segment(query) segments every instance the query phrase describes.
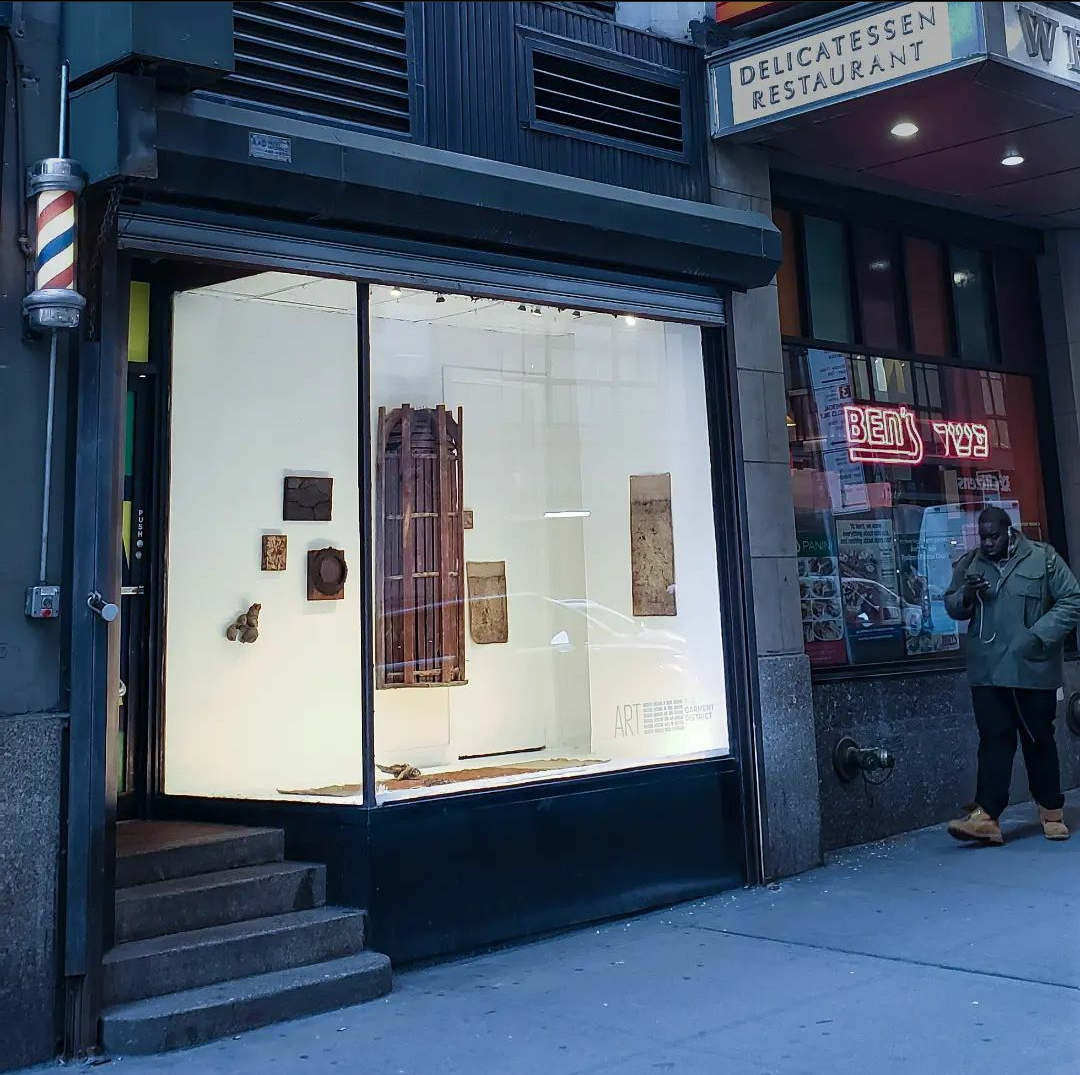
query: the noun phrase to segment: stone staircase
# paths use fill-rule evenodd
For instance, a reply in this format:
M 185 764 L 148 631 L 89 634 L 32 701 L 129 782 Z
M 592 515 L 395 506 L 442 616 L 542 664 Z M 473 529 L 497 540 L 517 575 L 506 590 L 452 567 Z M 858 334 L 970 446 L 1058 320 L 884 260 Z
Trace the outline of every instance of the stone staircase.
M 390 962 L 386 956 L 365 950 L 365 911 L 325 906 L 325 866 L 284 861 L 284 834 L 279 830 L 161 822 L 125 822 L 117 826 L 115 946 L 104 958 L 105 1009 L 101 1027 L 102 1046 L 114 1055 L 146 1054 L 186 1047 L 267 1024 L 350 1005 L 385 995 L 392 987 Z

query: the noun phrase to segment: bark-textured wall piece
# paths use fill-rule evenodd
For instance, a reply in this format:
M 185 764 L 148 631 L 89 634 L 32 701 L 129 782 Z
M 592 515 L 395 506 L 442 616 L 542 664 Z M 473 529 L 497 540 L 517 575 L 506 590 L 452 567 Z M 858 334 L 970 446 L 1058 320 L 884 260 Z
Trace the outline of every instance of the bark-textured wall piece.
M 675 567 L 670 474 L 630 476 L 630 524 L 633 614 L 641 616 L 673 616 L 677 615 L 675 589 Z
M 344 551 L 332 548 L 325 548 L 318 550 L 310 550 L 308 556 L 307 598 L 311 601 L 342 600 L 344 596 L 345 583 L 348 573 Z
M 286 571 L 287 561 L 287 535 L 271 535 L 262 536 L 262 547 L 261 570 L 271 572 Z
M 332 517 L 332 495 L 333 479 L 327 477 L 286 476 L 284 480 L 283 513 L 283 521 L 330 521 Z
M 469 601 L 469 618 L 470 636 L 476 644 L 506 643 L 508 639 L 508 618 L 505 561 L 492 562 L 467 562 L 467 574 Z

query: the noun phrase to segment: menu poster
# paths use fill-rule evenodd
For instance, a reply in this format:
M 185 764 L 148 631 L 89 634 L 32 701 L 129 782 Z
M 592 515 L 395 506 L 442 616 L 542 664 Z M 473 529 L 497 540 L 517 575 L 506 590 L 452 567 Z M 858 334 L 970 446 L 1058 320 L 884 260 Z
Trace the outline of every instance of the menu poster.
M 854 663 L 893 657 L 903 629 L 903 623 L 897 577 L 893 525 L 890 519 L 835 520 L 842 597 L 846 629 Z
M 811 664 L 831 665 L 844 663 L 847 659 L 837 551 L 831 535 L 824 531 L 824 520 L 818 516 L 819 527 L 800 528 L 797 533 L 799 582 L 804 647 Z
M 919 533 L 897 536 L 899 566 L 899 592 L 901 597 L 905 639 L 905 651 L 908 656 L 931 655 L 959 650 L 958 624 L 946 613 L 940 582 L 935 587 L 934 582 L 944 577 L 951 578 L 952 567 L 947 543 L 941 542 L 923 543 Z
M 862 464 L 849 460 L 844 406 L 854 402 L 848 367 L 848 357 L 843 353 L 809 348 L 807 359 L 817 414 L 819 436 L 823 442 L 822 454 L 824 470 L 828 476 L 830 494 L 834 515 L 864 511 L 869 505 Z

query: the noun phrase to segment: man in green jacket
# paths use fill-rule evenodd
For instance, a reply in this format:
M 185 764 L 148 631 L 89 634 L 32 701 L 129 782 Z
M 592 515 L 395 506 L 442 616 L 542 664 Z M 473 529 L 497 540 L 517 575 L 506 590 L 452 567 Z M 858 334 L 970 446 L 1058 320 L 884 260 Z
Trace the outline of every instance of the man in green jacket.
M 970 622 L 967 634 L 967 666 L 979 736 L 977 788 L 974 808 L 964 817 L 949 824 L 948 832 L 957 839 L 999 845 L 1004 842 L 998 819 L 1008 803 L 1014 755 L 1018 733 L 1032 794 L 1038 805 L 1045 836 L 1054 840 L 1068 839 L 1070 833 L 1063 820 L 1059 762 L 1054 733 L 1057 693 L 1063 682 L 1064 640 L 1080 622 L 1080 583 L 1051 546 L 1030 540 L 1012 528 L 1007 514 L 1000 507 L 989 507 L 979 517 L 979 547 L 958 560 L 944 601 L 951 617 Z

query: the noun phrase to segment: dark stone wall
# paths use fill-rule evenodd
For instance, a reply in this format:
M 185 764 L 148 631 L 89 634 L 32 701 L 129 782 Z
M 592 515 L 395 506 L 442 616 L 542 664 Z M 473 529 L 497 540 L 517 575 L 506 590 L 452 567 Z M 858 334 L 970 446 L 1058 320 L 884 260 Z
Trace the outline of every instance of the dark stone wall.
M 0 717 L 0 913 L 0 1071 L 50 1059 L 57 1054 L 58 904 L 58 863 L 60 852 L 60 813 L 64 718 L 35 715 L 31 717 Z
M 57 931 L 64 731 L 66 702 L 61 672 L 68 606 L 59 621 L 29 621 L 23 614 L 25 589 L 38 581 L 48 376 L 48 342 L 24 339 L 21 304 L 26 289 L 26 264 L 19 242 L 26 234 L 20 170 L 42 157 L 56 155 L 60 5 L 56 3 L 16 4 L 13 31 L 21 78 L 22 158 L 17 147 L 15 77 L 6 40 L 0 38 L 5 60 L 0 149 L 0 480 L 3 490 L 0 512 L 0 1070 L 50 1059 L 57 1053 L 59 954 Z M 64 585 L 68 383 L 66 358 L 58 368 L 48 583 Z
M 961 672 L 825 682 L 814 685 L 814 698 L 823 841 L 826 851 L 867 842 L 945 821 L 955 816 L 974 796 L 977 736 L 966 676 Z M 863 746 L 885 745 L 896 757 L 897 765 L 889 781 L 880 786 L 867 788 L 862 779 L 845 785 L 832 770 L 832 755 L 836 742 L 847 734 Z M 1080 740 L 1065 727 L 1063 702 L 1059 707 L 1058 738 L 1065 787 L 1080 787 Z M 1028 801 L 1029 795 L 1018 749 L 1012 791 L 1013 802 Z M 1066 700 L 1072 690 L 1080 690 L 1080 661 L 1067 664 Z

